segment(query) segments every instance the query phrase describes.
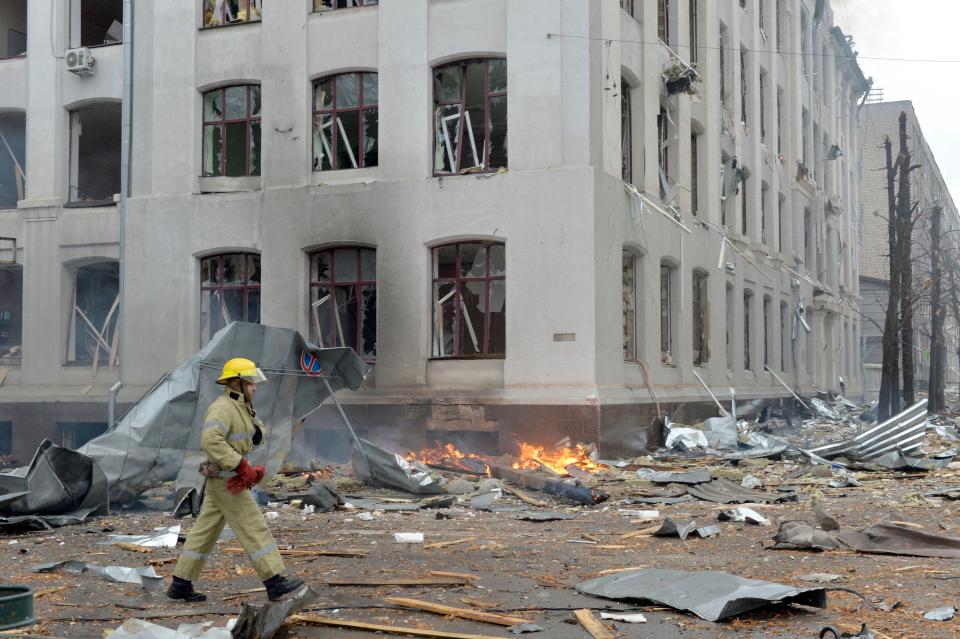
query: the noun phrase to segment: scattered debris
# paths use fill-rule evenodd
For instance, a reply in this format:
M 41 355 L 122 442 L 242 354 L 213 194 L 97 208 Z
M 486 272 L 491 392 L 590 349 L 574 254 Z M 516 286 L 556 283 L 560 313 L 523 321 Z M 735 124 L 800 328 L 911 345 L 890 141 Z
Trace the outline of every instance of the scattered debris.
M 303 624 L 327 626 L 352 629 L 380 633 L 446 639 L 501 639 L 493 636 L 439 631 L 420 628 L 404 627 L 344 620 L 332 617 L 309 614 L 299 614 L 291 617 L 292 621 Z
M 575 617 L 588 633 L 595 639 L 614 639 L 614 635 L 594 616 L 591 610 L 587 609 L 580 609 L 575 611 Z
M 181 529 L 181 525 L 177 524 L 172 526 L 166 527 L 156 528 L 154 534 L 150 535 L 109 535 L 109 543 L 117 545 L 125 544 L 145 548 L 176 548 Z
M 435 603 L 415 599 L 396 597 L 388 597 L 383 600 L 389 604 L 411 609 L 424 611 L 444 616 L 467 619 L 509 627 L 518 626 L 529 623 L 527 619 L 489 612 L 478 611 L 469 609 L 452 607 Z
M 612 599 L 636 602 L 647 601 L 691 612 L 708 621 L 717 621 L 733 617 L 766 605 L 796 603 L 821 608 L 826 607 L 826 591 L 822 588 L 798 588 L 776 583 L 743 578 L 726 573 L 713 571 L 691 572 L 661 569 L 650 569 L 622 572 L 597 578 L 577 585 L 577 590 L 582 593 Z
M 231 620 L 225 627 L 216 627 L 210 622 L 199 624 L 182 624 L 175 630 L 140 619 L 128 619 L 120 626 L 109 634 L 110 639 L 232 639 L 235 620 Z
M 49 572 L 61 570 L 65 572 L 80 574 L 87 571 L 97 575 L 111 582 L 140 584 L 149 589 L 162 587 L 163 578 L 156 574 L 152 566 L 134 568 L 119 566 L 101 566 L 97 564 L 72 560 L 35 565 L 30 569 L 34 572 Z
M 725 478 L 717 478 L 708 483 L 688 487 L 689 494 L 699 499 L 717 503 L 767 503 L 796 500 L 797 496 L 795 492 L 773 493 L 766 493 L 747 489 Z
M 645 468 L 642 468 L 636 471 L 639 478 L 651 481 L 655 483 L 660 483 L 667 484 L 671 483 L 688 484 L 699 484 L 708 482 L 712 479 L 708 469 L 702 469 L 686 472 L 679 472 L 657 471 Z
M 527 521 L 544 522 L 574 519 L 574 516 L 568 513 L 537 511 L 527 511 L 520 514 L 517 519 Z
M 722 511 L 718 514 L 718 520 L 722 521 L 745 522 L 756 525 L 770 525 L 771 522 L 753 509 L 744 506 L 740 506 L 736 508 Z
M 802 581 L 816 583 L 831 583 L 839 581 L 843 578 L 841 575 L 826 573 L 810 573 L 797 578 Z
M 883 554 L 926 557 L 951 558 L 960 558 L 960 539 L 927 533 L 913 528 L 888 522 L 880 522 L 858 531 L 840 529 L 832 532 L 817 529 L 803 522 L 792 521 L 782 523 L 778 532 L 774 538 L 774 549 L 806 550 L 830 550 L 843 548 L 869 554 Z
M 318 598 L 319 594 L 308 585 L 304 586 L 291 596 L 281 601 L 267 603 L 262 605 L 242 604 L 241 612 L 233 629 L 233 639 L 271 639 L 276 632 L 290 615 L 313 602 Z
M 923 614 L 924 619 L 938 621 L 947 621 L 953 619 L 956 614 L 956 609 L 952 606 L 950 606 L 937 608 L 926 612 Z
M 424 534 L 421 532 L 398 532 L 394 534 L 395 543 L 414 544 L 424 544 Z
M 647 619 L 643 614 L 637 613 L 620 613 L 600 612 L 601 619 L 607 620 L 618 621 L 625 623 L 647 623 Z

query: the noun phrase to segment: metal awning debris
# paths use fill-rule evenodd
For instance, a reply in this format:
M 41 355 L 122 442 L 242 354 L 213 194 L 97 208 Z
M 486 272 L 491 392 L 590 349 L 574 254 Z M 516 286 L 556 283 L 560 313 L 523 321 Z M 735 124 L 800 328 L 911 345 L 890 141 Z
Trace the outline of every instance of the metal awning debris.
M 889 452 L 898 451 L 905 453 L 915 450 L 921 446 L 927 423 L 927 399 L 922 400 L 884 422 L 869 429 L 849 440 L 812 448 L 809 452 L 827 459 L 843 456 L 853 460 L 870 460 Z
M 578 592 L 610 599 L 638 602 L 645 601 L 691 612 L 708 621 L 720 621 L 771 604 L 796 603 L 821 608 L 826 607 L 826 591 L 822 588 L 799 588 L 771 582 L 743 578 L 728 573 L 713 571 L 690 572 L 661 569 L 651 569 L 620 572 L 590 580 L 577 585 Z
M 843 548 L 869 554 L 877 554 L 945 558 L 960 558 L 960 539 L 928 533 L 917 529 L 889 522 L 880 522 L 858 531 L 842 529 L 828 532 L 798 521 L 783 522 L 774 538 L 775 544 L 772 548 L 794 550 L 829 550 Z
M 164 577 L 158 576 L 152 566 L 134 568 L 119 566 L 102 566 L 98 564 L 73 560 L 67 560 L 36 565 L 31 568 L 32 572 L 49 572 L 61 570 L 78 574 L 89 571 L 111 582 L 140 584 L 149 589 L 162 587 Z
M 796 500 L 798 495 L 794 492 L 772 493 L 748 489 L 725 478 L 718 478 L 708 483 L 688 487 L 688 493 L 699 499 L 717 503 L 766 503 Z

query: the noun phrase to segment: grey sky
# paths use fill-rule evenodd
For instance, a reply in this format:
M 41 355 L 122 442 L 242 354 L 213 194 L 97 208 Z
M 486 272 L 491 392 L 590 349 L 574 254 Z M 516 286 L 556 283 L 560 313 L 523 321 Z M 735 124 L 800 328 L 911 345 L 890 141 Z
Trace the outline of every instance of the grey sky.
M 960 63 L 902 62 L 866 59 L 870 57 L 960 60 L 960 3 L 950 0 L 831 0 L 835 22 L 854 38 L 864 75 L 874 77 L 874 86 L 883 88 L 884 101 L 912 100 L 921 126 L 955 202 L 960 204 L 960 90 L 957 79 L 960 75 Z

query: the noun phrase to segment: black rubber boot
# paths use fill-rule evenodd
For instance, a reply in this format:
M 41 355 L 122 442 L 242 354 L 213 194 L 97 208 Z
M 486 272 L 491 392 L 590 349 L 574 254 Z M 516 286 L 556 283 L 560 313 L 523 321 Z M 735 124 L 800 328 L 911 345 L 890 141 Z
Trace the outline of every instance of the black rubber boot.
M 167 591 L 168 598 L 190 602 L 198 602 L 205 601 L 207 598 L 205 594 L 198 592 L 194 590 L 192 582 L 174 576 L 172 582 Z
M 283 596 L 292 592 L 298 589 L 304 585 L 304 580 L 295 577 L 290 579 L 278 574 L 263 582 L 267 592 L 268 600 L 273 601 L 280 600 Z

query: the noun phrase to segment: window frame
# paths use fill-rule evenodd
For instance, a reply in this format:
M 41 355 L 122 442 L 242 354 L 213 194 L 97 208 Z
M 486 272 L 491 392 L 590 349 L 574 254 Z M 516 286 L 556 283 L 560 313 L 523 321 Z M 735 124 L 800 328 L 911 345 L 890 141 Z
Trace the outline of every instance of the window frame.
M 337 150 L 340 136 L 333 135 L 329 156 L 331 160 L 331 168 L 317 168 L 313 143 L 311 147 L 311 171 L 315 173 L 323 173 L 331 171 L 371 168 L 379 165 L 379 79 L 377 71 L 350 71 L 325 76 L 315 79 L 312 83 L 312 140 L 316 138 L 318 121 L 325 116 L 331 117 L 331 128 L 339 127 L 339 113 L 359 113 L 358 133 L 359 137 L 356 153 L 351 154 L 358 166 L 350 167 L 333 166 L 334 160 L 338 160 Z M 358 102 L 357 106 L 337 107 L 337 82 L 339 78 L 353 75 L 358 77 Z M 376 153 L 375 164 L 366 165 L 366 154 L 362 152 L 366 138 L 366 130 L 364 125 L 370 111 L 375 112 L 377 120 Z M 332 108 L 328 109 L 318 108 L 317 101 L 317 91 L 320 84 L 330 80 L 333 88 L 331 95 Z M 367 76 L 375 76 L 377 84 L 377 101 L 372 104 L 365 103 L 365 81 Z M 345 129 L 339 128 L 339 132 L 345 134 Z
M 505 359 L 507 347 L 506 330 L 506 243 L 498 240 L 469 239 L 445 243 L 430 247 L 431 265 L 431 360 L 448 360 Z M 483 282 L 485 306 L 481 352 L 464 355 L 460 338 L 463 308 L 462 285 L 471 282 Z M 454 307 L 453 354 L 437 354 L 434 349 L 438 343 L 438 327 L 442 336 L 442 325 L 438 325 L 437 301 L 435 291 L 436 287 L 443 284 L 454 284 Z M 491 323 L 490 302 L 491 282 L 504 281 L 504 348 L 502 353 L 490 353 L 490 327 Z M 463 276 L 461 268 L 461 245 L 481 244 L 485 251 L 485 262 L 484 277 L 471 277 Z M 435 269 L 435 256 L 438 251 L 451 246 L 455 248 L 454 277 L 439 277 Z M 503 275 L 491 275 L 491 249 L 494 245 L 503 247 L 504 257 Z
M 200 5 L 200 30 L 214 29 L 218 28 L 249 24 L 254 24 L 262 22 L 262 0 L 236 0 L 239 4 L 244 6 L 248 19 L 241 21 L 237 20 L 230 22 L 222 22 L 218 24 L 208 24 L 206 15 L 208 0 L 201 0 Z M 249 19 L 251 5 L 259 8 L 260 14 L 258 18 L 254 19 Z
M 673 356 L 675 327 L 674 298 L 674 292 L 677 267 L 667 261 L 661 261 L 659 274 L 659 308 L 660 320 L 659 339 L 661 364 L 668 366 L 674 366 Z
M 316 330 L 314 307 L 314 290 L 319 289 L 330 289 L 333 296 L 333 312 L 337 314 L 336 288 L 353 288 L 355 293 L 356 317 L 355 344 L 340 344 L 352 348 L 364 362 L 372 363 L 376 361 L 376 355 L 378 332 L 376 322 L 373 328 L 373 356 L 367 355 L 363 346 L 363 302 L 362 295 L 364 288 L 372 288 L 374 292 L 374 306 L 376 310 L 377 280 L 376 268 L 377 260 L 377 248 L 357 245 L 337 245 L 321 248 L 309 253 L 308 300 L 308 317 L 311 337 L 315 338 L 312 332 Z M 349 250 L 356 251 L 356 271 L 357 277 L 352 280 L 337 280 L 335 252 Z M 329 253 L 330 277 L 327 281 L 315 279 L 315 258 L 324 253 Z M 374 276 L 372 280 L 363 278 L 363 251 L 372 252 L 374 260 Z M 321 347 L 331 347 L 338 342 L 331 340 L 329 345 L 322 341 Z
M 754 294 L 750 289 L 745 289 L 742 296 L 743 304 L 743 326 L 744 330 L 743 334 L 744 338 L 743 349 L 743 358 L 744 372 L 753 371 L 753 361 L 751 349 L 751 336 L 750 329 L 752 306 Z
M 634 0 L 620 0 L 620 4 L 621 10 L 625 11 L 632 17 L 634 17 Z
M 259 93 L 261 88 L 261 84 L 231 84 L 210 89 L 201 93 L 201 178 L 237 178 L 260 177 L 262 173 L 262 116 L 263 106 L 261 92 L 258 99 L 260 106 L 259 115 L 251 116 L 252 94 L 252 88 L 256 87 Z M 226 168 L 227 160 L 226 125 L 240 123 L 246 123 L 245 148 L 245 172 L 241 175 L 226 175 Z M 205 161 L 207 144 L 205 132 L 208 126 L 216 126 L 220 127 L 221 150 L 219 174 L 207 174 Z M 226 97 L 226 90 L 243 86 L 246 90 L 246 112 L 243 118 L 227 118 Z M 218 91 L 221 95 L 221 118 L 217 120 L 206 120 L 206 104 L 207 96 Z M 258 150 L 261 154 L 257 173 L 251 173 L 251 143 L 252 127 L 254 123 L 260 126 L 260 130 Z
M 506 154 L 507 164 L 502 167 L 489 167 L 492 127 L 490 113 L 490 99 L 502 97 L 507 100 L 507 123 L 509 119 L 509 83 L 504 91 L 489 91 L 490 61 L 502 61 L 506 67 L 507 61 L 506 56 L 489 56 L 491 57 L 460 59 L 431 67 L 431 80 L 433 92 L 433 154 L 435 158 L 438 151 L 438 113 L 443 107 L 459 105 L 456 157 L 455 162 L 456 166 L 449 172 L 438 170 L 435 161 L 431 161 L 433 177 L 446 177 L 462 175 L 468 170 L 471 174 L 482 173 L 495 173 L 502 168 L 506 169 L 509 165 L 509 155 Z M 482 142 L 483 154 L 480 167 L 462 168 L 462 161 L 465 138 L 464 138 L 467 96 L 466 69 L 470 64 L 482 63 L 484 70 L 483 92 L 484 120 L 484 138 Z M 460 98 L 455 100 L 440 101 L 434 76 L 440 71 L 453 66 L 461 67 L 461 85 Z M 509 136 L 509 129 L 507 125 L 505 135 Z
M 623 337 L 630 335 L 630 345 L 624 338 L 623 349 L 624 362 L 635 363 L 641 360 L 641 351 L 639 341 L 640 337 L 638 317 L 637 294 L 637 286 L 639 274 L 639 254 L 625 247 L 622 251 L 621 276 L 623 327 Z M 632 281 L 628 283 L 625 276 L 628 272 Z M 632 353 L 629 351 L 632 346 Z
M 632 183 L 632 164 L 633 160 L 632 147 L 632 101 L 631 88 L 626 79 L 621 76 L 621 98 L 620 102 L 621 108 L 621 175 L 623 182 Z
M 709 338 L 709 274 L 701 269 L 694 269 L 691 276 L 692 343 L 693 361 L 694 366 L 702 368 L 707 365 L 710 359 Z M 699 333 L 698 329 L 698 316 L 699 318 Z
M 312 0 L 312 13 L 326 13 L 337 10 L 359 9 L 379 5 L 379 0 L 354 0 L 352 1 L 360 3 L 353 6 L 336 7 L 318 8 L 318 4 L 322 3 L 322 0 Z M 337 0 L 334 1 L 335 4 Z
M 205 342 L 203 337 L 204 329 L 202 310 L 202 300 L 205 291 L 217 291 L 242 290 L 243 319 L 231 318 L 232 321 L 240 321 L 249 322 L 249 295 L 251 291 L 256 290 L 260 301 L 258 307 L 258 314 L 262 319 L 262 255 L 254 251 L 234 251 L 204 255 L 199 258 L 200 273 L 199 290 L 201 300 L 199 341 L 201 345 L 207 344 L 216 332 L 211 333 Z M 223 285 L 223 269 L 226 257 L 243 255 L 243 269 L 242 284 Z M 205 260 L 218 259 L 216 277 L 219 283 L 214 286 L 203 286 L 203 267 Z M 251 283 L 252 273 L 248 272 L 251 257 L 260 260 L 259 269 L 261 273 L 261 280 L 255 283 Z M 262 320 L 258 318 L 256 323 L 260 324 Z M 206 323 L 209 324 L 209 316 Z M 225 327 L 227 323 L 220 327 Z

